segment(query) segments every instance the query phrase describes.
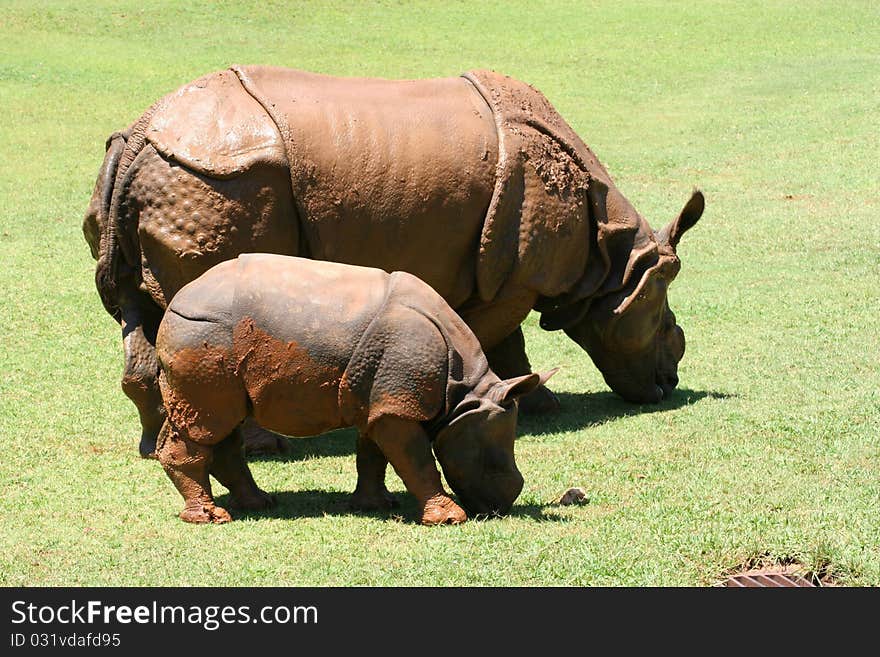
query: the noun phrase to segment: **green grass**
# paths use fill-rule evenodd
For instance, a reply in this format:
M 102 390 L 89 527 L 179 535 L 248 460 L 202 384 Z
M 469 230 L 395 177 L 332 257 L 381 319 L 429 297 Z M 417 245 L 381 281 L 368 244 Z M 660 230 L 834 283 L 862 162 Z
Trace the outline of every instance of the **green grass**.
M 251 10 L 232 2 L 7 2 L 0 13 L 0 571 L 0 585 L 698 585 L 715 583 L 727 569 L 750 560 L 798 560 L 849 585 L 880 585 L 880 171 L 880 7 L 870 2 L 411 3 L 263 3 Z M 181 500 L 156 463 L 136 458 L 137 417 L 118 385 L 122 363 L 119 329 L 103 311 L 93 285 L 93 262 L 79 230 L 109 132 L 124 127 L 154 100 L 197 76 L 233 63 L 279 64 L 334 74 L 394 77 L 448 76 L 476 67 L 493 68 L 526 80 L 542 90 L 608 167 L 622 191 L 657 228 L 675 215 L 695 185 L 705 190 L 708 211 L 679 247 L 684 265 L 669 298 L 689 341 L 676 396 L 657 408 L 628 406 L 609 392 L 587 356 L 561 333 L 542 333 L 531 316 L 525 330 L 535 368 L 564 367 L 552 382 L 566 408 L 557 418 L 523 419 L 515 452 L 527 484 L 509 518 L 429 529 L 414 524 L 415 505 L 393 473 L 388 484 L 404 502 L 398 514 L 350 515 L 345 500 L 355 481 L 352 431 L 296 441 L 291 459 L 254 461 L 255 479 L 282 499 L 278 510 L 217 527 L 191 527 L 175 519 Z M 558 507 L 552 501 L 570 486 L 584 486 L 591 501 L 582 507 Z

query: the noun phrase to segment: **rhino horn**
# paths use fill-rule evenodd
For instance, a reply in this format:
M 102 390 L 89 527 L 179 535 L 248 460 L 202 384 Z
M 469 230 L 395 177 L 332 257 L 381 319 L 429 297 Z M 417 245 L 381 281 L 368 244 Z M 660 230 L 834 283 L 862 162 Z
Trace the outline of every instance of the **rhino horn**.
M 667 225 L 655 234 L 658 244 L 667 244 L 675 250 L 680 240 L 681 236 L 699 220 L 704 210 L 705 204 L 705 200 L 702 192 L 698 190 L 694 190 L 693 194 L 677 217 Z

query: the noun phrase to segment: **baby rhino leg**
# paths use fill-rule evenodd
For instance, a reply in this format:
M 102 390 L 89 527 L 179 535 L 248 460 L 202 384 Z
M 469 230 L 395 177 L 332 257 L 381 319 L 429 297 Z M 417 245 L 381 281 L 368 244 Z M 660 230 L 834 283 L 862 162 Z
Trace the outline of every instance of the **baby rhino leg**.
M 185 506 L 178 516 L 184 521 L 194 523 L 223 523 L 231 521 L 231 517 L 226 510 L 215 505 L 208 476 L 214 450 L 213 446 L 197 443 L 173 428 L 170 422 L 166 420 L 161 430 L 157 444 L 157 456 L 166 473 L 184 499 Z
M 159 376 L 159 385 L 167 414 L 157 445 L 157 458 L 184 499 L 185 507 L 180 516 L 184 521 L 198 523 L 227 523 L 231 518 L 225 510 L 215 505 L 208 476 L 215 468 L 216 446 L 235 431 L 247 414 L 247 397 L 243 387 L 230 366 L 227 350 L 218 345 L 222 340 L 204 339 L 206 331 L 182 330 L 190 327 L 167 314 L 158 338 L 158 353 L 162 369 Z M 245 490 L 247 481 L 240 472 L 238 479 L 229 474 L 229 458 L 224 447 L 220 448 L 219 472 L 230 482 L 234 479 L 238 490 Z M 187 339 L 182 344 L 173 342 L 177 335 Z M 177 333 L 170 332 L 179 324 Z
M 417 499 L 422 510 L 421 521 L 425 525 L 448 524 L 459 524 L 467 519 L 466 513 L 450 498 L 443 488 L 431 448 L 430 439 L 419 423 L 392 416 L 384 416 L 375 422 L 369 434 L 387 458 L 408 489 Z
M 219 443 L 215 447 L 210 473 L 224 486 L 230 491 L 231 503 L 232 508 L 257 510 L 266 508 L 275 504 L 275 498 L 258 487 L 244 458 L 243 449 L 243 433 L 240 425 L 229 437 Z
M 385 477 L 388 461 L 382 451 L 371 438 L 363 434 L 358 434 L 356 463 L 358 478 L 356 488 L 351 499 L 352 508 L 365 511 L 392 508 L 399 505 L 385 486 Z

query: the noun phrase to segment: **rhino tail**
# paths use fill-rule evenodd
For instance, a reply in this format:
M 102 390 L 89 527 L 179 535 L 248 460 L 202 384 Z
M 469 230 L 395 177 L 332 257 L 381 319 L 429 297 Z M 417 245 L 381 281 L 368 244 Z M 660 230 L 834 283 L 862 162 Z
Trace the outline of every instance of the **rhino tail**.
M 96 287 L 106 311 L 117 320 L 121 321 L 121 281 L 125 278 L 137 277 L 139 266 L 139 248 L 136 231 L 126 231 L 127 212 L 121 211 L 126 190 L 129 186 L 131 174 L 136 168 L 134 164 L 146 145 L 145 131 L 153 114 L 165 99 L 154 105 L 125 131 L 113 133 L 107 141 L 107 150 L 93 199 L 93 204 L 97 205 L 100 236 L 95 277 Z
M 125 148 L 127 136 L 125 132 L 114 132 L 107 140 L 105 157 L 99 173 L 92 199 L 83 224 L 83 233 L 91 249 L 93 257 L 97 260 L 96 271 L 96 286 L 105 309 L 118 320 L 119 311 L 110 300 L 112 296 L 110 291 L 113 286 L 109 282 L 108 259 L 108 233 L 109 215 L 115 180 L 121 157 Z

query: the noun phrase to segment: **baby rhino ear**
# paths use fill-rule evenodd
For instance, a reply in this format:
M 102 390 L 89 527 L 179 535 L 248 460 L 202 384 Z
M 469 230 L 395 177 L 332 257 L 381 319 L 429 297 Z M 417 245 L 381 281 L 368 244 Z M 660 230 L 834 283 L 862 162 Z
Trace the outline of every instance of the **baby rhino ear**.
M 489 393 L 491 400 L 501 406 L 508 405 L 517 399 L 531 392 L 544 383 L 558 371 L 558 367 L 554 369 L 540 374 L 534 373 L 509 379 L 503 380 L 493 386 Z

